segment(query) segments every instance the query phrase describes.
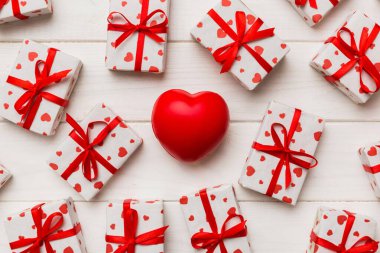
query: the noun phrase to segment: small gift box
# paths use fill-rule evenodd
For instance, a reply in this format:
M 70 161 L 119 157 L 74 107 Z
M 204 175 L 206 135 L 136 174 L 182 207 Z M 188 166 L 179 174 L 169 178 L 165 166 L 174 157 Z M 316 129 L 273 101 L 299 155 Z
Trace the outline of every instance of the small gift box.
M 108 19 L 107 45 L 106 52 L 106 67 L 113 70 L 160 73 L 165 71 L 168 22 L 170 0 L 153 1 L 145 0 L 110 0 L 110 7 Z
M 371 218 L 346 211 L 336 210 L 324 207 L 318 209 L 316 220 L 310 237 L 310 246 L 307 251 L 309 253 L 326 253 L 349 252 L 377 252 L 378 246 L 378 242 L 374 241 L 377 224 L 375 220 Z
M 374 143 L 374 144 L 363 147 L 359 149 L 359 156 L 363 167 L 369 179 L 370 183 L 371 186 L 376 196 L 376 197 L 380 198 L 380 143 Z
M 312 61 L 311 66 L 324 75 L 327 81 L 334 85 L 356 103 L 364 103 L 368 101 L 372 94 L 376 92 L 380 87 L 380 76 L 378 64 L 380 61 L 380 51 L 378 46 L 380 43 L 380 35 L 379 37 L 380 26 L 363 13 L 358 12 L 354 12 L 340 28 L 327 40 L 322 48 Z
M 164 252 L 164 244 L 165 232 L 168 226 L 164 226 L 164 209 L 162 201 L 148 201 L 126 200 L 124 201 L 113 201 L 108 204 L 107 213 L 107 218 L 106 251 L 110 253 L 129 252 L 141 253 Z
M 185 195 L 180 198 L 180 202 L 191 238 L 191 244 L 197 252 L 213 252 L 217 253 L 230 252 L 237 252 L 246 253 L 251 252 L 247 234 L 246 222 L 243 216 L 240 214 L 238 205 L 232 185 L 222 185 L 211 188 L 204 189 L 194 194 Z
M 12 177 L 12 175 L 4 166 L 0 164 L 0 188 L 6 184 L 8 180 Z
M 49 166 L 54 170 L 76 190 L 84 199 L 89 200 L 93 198 L 130 157 L 142 143 L 142 139 L 118 116 L 103 104 L 98 104 L 80 124 L 75 121 L 70 115 L 66 115 L 66 120 L 73 129 L 65 141 L 58 148 L 48 161 Z
M 21 20 L 25 20 L 29 18 L 53 13 L 52 0 L 35 0 L 31 1 L 21 0 L 0 0 L 0 24 Z
M 203 20 L 198 23 L 191 33 L 194 38 L 204 47 L 208 49 L 212 54 L 215 60 L 222 65 L 222 73 L 229 71 L 235 77 L 249 90 L 253 90 L 265 77 L 282 59 L 289 51 L 288 46 L 274 34 L 274 28 L 270 28 L 246 6 L 239 0 L 232 0 L 228 1 L 220 1 L 221 3 L 214 8 L 210 10 Z
M 253 190 L 290 204 L 295 205 L 309 170 L 317 165 L 317 159 L 313 156 L 320 140 L 324 126 L 324 120 L 316 116 L 288 106 L 275 102 L 271 102 L 267 110 L 256 139 L 252 146 L 239 182 L 242 186 Z
M 87 252 L 76 211 L 72 199 L 68 199 L 44 204 L 40 204 L 34 207 L 8 217 L 5 221 L 5 231 L 8 236 L 10 247 L 13 253 L 33 252 L 50 253 L 60 252 L 83 253 Z
M 25 40 L 20 50 L 15 63 L 10 72 L 4 85 L 0 85 L 0 99 L 3 103 L 0 107 L 0 115 L 5 118 L 28 130 L 45 135 L 53 135 L 56 131 L 69 98 L 78 78 L 82 64 L 80 60 L 53 48 L 49 48 L 41 44 L 29 40 Z
M 313 26 L 317 24 L 333 9 L 339 4 L 340 0 L 288 0 L 288 1 L 295 9 L 305 21 L 309 26 Z

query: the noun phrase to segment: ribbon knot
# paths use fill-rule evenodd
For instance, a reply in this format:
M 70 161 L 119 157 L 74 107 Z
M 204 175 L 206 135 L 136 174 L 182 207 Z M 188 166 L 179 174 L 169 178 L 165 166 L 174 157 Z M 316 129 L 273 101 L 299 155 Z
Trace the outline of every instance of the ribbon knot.
M 247 44 L 249 43 L 274 36 L 274 28 L 271 28 L 259 31 L 264 22 L 259 18 L 256 19 L 252 25 L 247 31 L 247 18 L 245 13 L 241 11 L 237 11 L 235 14 L 236 24 L 236 32 L 218 15 L 216 11 L 212 9 L 208 14 L 229 36 L 232 40 L 234 41 L 230 43 L 217 49 L 213 54 L 216 61 L 222 64 L 222 68 L 221 73 L 228 72 L 232 67 L 238 55 L 240 48 L 243 47 L 251 54 L 264 69 L 268 72 L 272 71 L 272 66 L 258 53 Z
M 79 154 L 63 173 L 62 173 L 61 177 L 67 180 L 76 170 L 81 163 L 82 165 L 82 172 L 85 178 L 90 182 L 98 178 L 98 161 L 106 169 L 112 174 L 116 173 L 117 169 L 108 161 L 101 155 L 95 150 L 95 147 L 102 144 L 105 139 L 107 138 L 110 133 L 114 129 L 122 122 L 121 118 L 116 117 L 109 123 L 102 121 L 93 121 L 88 124 L 85 131 L 68 113 L 66 116 L 66 120 L 73 129 L 69 136 L 83 149 Z M 90 139 L 90 133 L 95 124 L 104 124 L 106 125 L 92 141 Z

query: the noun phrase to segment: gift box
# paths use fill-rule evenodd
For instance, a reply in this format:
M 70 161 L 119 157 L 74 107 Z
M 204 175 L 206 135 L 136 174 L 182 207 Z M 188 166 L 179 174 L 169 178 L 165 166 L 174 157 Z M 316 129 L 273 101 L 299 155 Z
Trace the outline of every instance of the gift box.
M 317 24 L 322 21 L 323 18 L 339 4 L 340 0 L 288 0 L 288 1 L 300 15 L 309 26 L 313 26 Z
M 19 0 L 4 0 L 0 2 L 0 24 L 21 20 L 25 20 L 30 18 L 53 13 L 52 0 L 35 0 L 31 1 Z
M 66 115 L 66 120 L 73 129 L 65 140 L 56 150 L 48 160 L 49 166 L 55 171 L 75 189 L 84 199 L 89 200 L 93 198 L 130 157 L 142 143 L 142 139 L 118 116 L 103 104 L 99 104 L 90 112 L 80 124 L 75 121 L 70 115 Z
M 81 228 L 72 198 L 63 200 L 48 203 L 40 204 L 31 208 L 7 217 L 5 221 L 5 231 L 8 237 L 10 247 L 13 253 L 32 252 L 51 253 L 58 252 L 85 253 L 87 252 Z
M 374 93 L 380 88 L 380 75 L 378 65 L 380 61 L 380 50 L 378 46 L 380 43 L 380 36 L 378 36 L 380 29 L 379 25 L 364 14 L 359 12 L 355 12 L 350 15 L 345 23 L 327 40 L 322 48 L 312 61 L 311 66 L 324 75 L 327 81 L 334 85 L 353 101 L 358 104 L 367 102 L 373 93 Z
M 164 244 L 165 232 L 168 226 L 164 226 L 164 207 L 162 201 L 146 201 L 132 200 L 128 199 L 123 201 L 113 201 L 108 204 L 107 213 L 107 219 L 106 250 L 108 253 L 129 252 L 141 253 L 164 252 Z
M 106 50 L 106 64 L 107 68 L 114 70 L 160 73 L 165 71 L 168 22 L 170 0 L 153 1 L 147 0 L 110 0 L 110 6 L 108 20 L 107 45 Z
M 244 187 L 256 191 L 282 201 L 289 204 L 295 205 L 309 170 L 317 166 L 318 162 L 314 155 L 320 140 L 324 126 L 324 120 L 317 116 L 304 112 L 299 109 L 290 107 L 276 102 L 271 102 L 262 121 L 256 140 L 252 145 L 241 176 L 239 182 Z
M 54 135 L 61 119 L 69 98 L 78 78 L 82 64 L 80 60 L 53 48 L 49 48 L 41 44 L 26 39 L 23 43 L 15 62 L 4 84 L 0 86 L 0 99 L 3 103 L 0 107 L 0 115 L 10 121 L 24 128 L 36 133 L 46 135 Z
M 247 234 L 246 222 L 244 218 L 240 213 L 238 205 L 232 185 L 221 185 L 211 188 L 203 189 L 196 193 L 185 195 L 180 198 L 180 202 L 191 238 L 191 244 L 197 252 L 213 252 L 217 253 L 228 252 L 237 252 L 246 253 L 251 252 Z
M 370 182 L 370 184 L 377 198 L 380 198 L 380 143 L 374 143 L 361 148 L 360 148 L 358 153 L 364 170 L 366 173 Z
M 325 253 L 348 252 L 377 252 L 378 246 L 378 242 L 374 241 L 377 224 L 375 220 L 369 217 L 345 211 L 331 209 L 326 207 L 320 207 L 317 213 L 316 220 L 310 238 L 310 245 L 307 251 L 309 253 Z
M 230 72 L 245 87 L 249 90 L 253 90 L 282 59 L 289 51 L 289 47 L 280 39 L 274 34 L 274 28 L 270 28 L 246 6 L 239 0 L 232 0 L 230 1 L 220 1 L 221 3 L 210 10 L 203 20 L 199 22 L 191 32 L 193 38 L 209 51 L 213 56 L 216 62 L 220 63 L 222 67 L 221 73 Z
M 4 166 L 0 164 L 0 188 L 3 187 L 12 176 L 12 175 Z

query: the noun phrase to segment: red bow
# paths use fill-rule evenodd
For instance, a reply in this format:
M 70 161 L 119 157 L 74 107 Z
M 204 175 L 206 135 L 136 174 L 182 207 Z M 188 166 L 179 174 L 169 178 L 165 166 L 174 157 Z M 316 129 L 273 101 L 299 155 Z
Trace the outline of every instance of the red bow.
M 22 126 L 27 129 L 31 127 L 40 105 L 43 99 L 63 107 L 67 106 L 68 101 L 44 90 L 57 84 L 71 72 L 71 69 L 58 72 L 51 75 L 50 73 L 57 51 L 57 49 L 49 48 L 46 61 L 40 60 L 37 61 L 35 67 L 35 83 L 17 78 L 12 76 L 8 76 L 7 81 L 8 83 L 24 89 L 25 93 L 17 100 L 14 106 L 16 111 L 22 116 Z M 40 66 L 44 66 L 41 72 Z
M 247 236 L 247 229 L 245 223 L 244 217 L 241 215 L 233 214 L 229 214 L 222 227 L 220 234 L 218 231 L 218 226 L 208 198 L 206 189 L 199 192 L 206 215 L 206 219 L 210 226 L 212 232 L 200 232 L 196 233 L 192 236 L 191 241 L 193 248 L 198 249 L 203 249 L 207 250 L 207 253 L 213 253 L 219 245 L 221 253 L 228 253 L 223 240 L 236 238 L 243 237 Z M 239 224 L 235 225 L 228 229 L 227 227 L 231 221 L 236 218 L 239 219 Z
M 368 236 L 363 237 L 358 240 L 351 248 L 347 249 L 346 248 L 347 241 L 352 228 L 355 221 L 355 217 L 351 212 L 345 211 L 348 216 L 345 229 L 343 235 L 342 241 L 338 246 L 324 239 L 320 238 L 313 232 L 311 234 L 311 241 L 318 245 L 322 247 L 333 251 L 337 253 L 373 253 L 377 252 L 378 247 L 378 243 Z
M 305 169 L 309 169 L 313 168 L 317 166 L 318 162 L 315 157 L 309 154 L 299 151 L 291 150 L 290 146 L 296 129 L 299 123 L 302 111 L 296 108 L 294 115 L 291 125 L 288 132 L 284 125 L 277 123 L 272 124 L 271 129 L 271 135 L 273 139 L 274 145 L 265 145 L 255 142 L 252 148 L 257 150 L 279 158 L 279 161 L 275 170 L 271 181 L 266 194 L 271 197 L 273 194 L 283 167 L 285 165 L 286 169 L 285 174 L 285 188 L 288 189 L 292 182 L 292 178 L 290 166 L 291 163 L 301 167 Z M 281 140 L 276 130 L 276 127 L 279 127 L 284 136 L 283 143 Z M 310 158 L 314 161 L 312 163 L 305 161 L 298 157 Z
M 53 253 L 56 251 L 51 247 L 51 242 L 68 238 L 77 235 L 81 229 L 79 224 L 71 229 L 63 231 L 58 230 L 63 226 L 64 220 L 62 213 L 56 212 L 50 215 L 46 219 L 43 223 L 43 212 L 42 208 L 43 204 L 35 206 L 31 210 L 32 216 L 36 230 L 36 237 L 32 238 L 22 238 L 16 241 L 10 243 L 11 250 L 30 246 L 19 253 L 38 253 L 42 252 L 40 248 L 44 245 L 47 253 Z
M 138 212 L 131 208 L 131 200 L 126 200 L 123 205 L 123 212 L 122 216 L 124 220 L 124 236 L 116 236 L 106 235 L 106 242 L 112 243 L 121 244 L 115 251 L 114 253 L 135 253 L 136 245 L 141 245 L 145 246 L 163 244 L 164 242 L 164 234 L 168 226 L 162 227 L 145 233 L 140 235 L 136 236 L 138 225 Z
M 157 34 L 167 33 L 168 19 L 164 11 L 160 9 L 154 11 L 148 15 L 149 4 L 149 0 L 142 0 L 142 9 L 140 17 L 140 23 L 136 25 L 127 19 L 122 13 L 118 12 L 113 12 L 109 14 L 108 19 L 108 30 L 122 32 L 122 34 L 116 39 L 115 44 L 115 49 L 121 44 L 128 38 L 133 34 L 137 32 L 139 33 L 137 44 L 136 52 L 135 71 L 141 71 L 143 55 L 145 40 L 145 36 L 147 36 L 156 42 L 161 43 L 166 41 Z M 149 20 L 157 14 L 162 14 L 165 18 L 162 22 L 154 25 L 148 24 Z M 120 15 L 125 22 L 121 24 L 117 24 L 113 23 L 115 13 L 116 14 Z
M 241 47 L 244 47 L 256 60 L 268 73 L 272 70 L 272 66 L 258 53 L 248 45 L 248 43 L 263 39 L 274 36 L 274 28 L 271 28 L 259 31 L 260 27 L 263 25 L 263 21 L 259 18 L 255 20 L 254 24 L 246 32 L 247 22 L 246 14 L 241 11 L 237 11 L 235 15 L 236 21 L 236 26 L 237 32 L 233 31 L 227 23 L 219 16 L 215 10 L 211 9 L 208 14 L 229 36 L 233 41 L 233 42 L 226 45 L 216 50 L 213 54 L 216 61 L 223 65 L 221 72 L 222 73 L 229 71 L 235 61 L 239 51 Z
M 310 6 L 311 7 L 315 9 L 318 9 L 317 0 L 295 0 L 295 4 L 298 6 L 304 7 L 308 2 Z M 339 5 L 339 0 L 330 0 L 330 1 L 335 7 L 338 3 Z
M 103 121 L 98 121 L 90 122 L 87 127 L 86 132 L 68 113 L 66 116 L 66 121 L 73 127 L 73 131 L 70 133 L 70 137 L 78 144 L 84 149 L 62 174 L 61 177 L 66 180 L 70 177 L 73 172 L 75 172 L 79 165 L 82 164 L 82 171 L 85 178 L 89 181 L 95 180 L 98 176 L 98 162 L 106 168 L 112 174 L 116 173 L 117 169 L 111 164 L 95 150 L 95 147 L 101 144 L 108 137 L 109 133 L 119 125 L 122 121 L 119 117 L 115 117 L 109 124 Z M 92 142 L 90 141 L 89 134 L 90 130 L 94 124 L 107 124 L 104 128 Z
M 21 13 L 20 7 L 19 0 L 0 0 L 0 10 L 10 1 L 11 1 L 12 9 L 14 17 L 15 17 L 21 20 L 28 19 L 28 17 L 22 14 Z
M 376 24 L 370 34 L 368 28 L 363 28 L 360 39 L 359 46 L 357 46 L 353 32 L 346 27 L 341 28 L 338 32 L 336 37 L 333 37 L 326 41 L 326 43 L 332 43 L 350 60 L 346 63 L 340 68 L 337 72 L 331 76 L 335 80 L 339 80 L 353 68 L 357 65 L 359 69 L 360 75 L 360 84 L 361 90 L 365 93 L 374 93 L 380 89 L 380 75 L 378 71 L 373 63 L 368 57 L 366 53 L 373 43 L 377 37 L 380 31 L 380 26 Z M 376 90 L 370 90 L 367 85 L 364 84 L 363 79 L 363 71 L 365 71 L 374 81 L 376 85 Z M 350 37 L 350 44 L 346 43 L 341 36 L 341 32 L 347 32 Z

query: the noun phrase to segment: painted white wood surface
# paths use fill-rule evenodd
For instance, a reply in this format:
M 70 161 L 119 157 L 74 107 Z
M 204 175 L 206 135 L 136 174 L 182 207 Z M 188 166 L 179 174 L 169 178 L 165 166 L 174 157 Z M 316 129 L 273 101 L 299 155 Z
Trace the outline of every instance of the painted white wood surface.
M 104 234 L 105 228 L 105 208 L 107 200 L 127 197 L 140 198 L 165 199 L 166 221 L 171 227 L 167 235 L 167 253 L 193 253 L 177 200 L 180 194 L 221 183 L 234 183 L 242 211 L 248 220 L 250 239 L 255 253 L 285 253 L 304 252 L 308 243 L 308 238 L 317 208 L 321 205 L 347 209 L 373 216 L 380 222 L 380 204 L 374 196 L 356 154 L 357 149 L 363 145 L 380 139 L 380 98 L 376 94 L 369 103 L 363 106 L 356 105 L 325 82 L 321 76 L 309 67 L 308 63 L 323 41 L 350 12 L 356 9 L 362 10 L 379 22 L 380 0 L 346 0 L 320 25 L 313 29 L 308 27 L 285 0 L 244 0 L 244 2 L 266 21 L 275 26 L 279 35 L 288 42 L 292 50 L 285 60 L 254 93 L 246 91 L 229 74 L 219 76 L 219 67 L 205 50 L 190 40 L 189 30 L 207 10 L 215 4 L 218 0 L 172 0 L 168 65 L 165 75 L 146 75 L 110 72 L 104 66 L 105 31 L 108 0 L 54 0 L 55 12 L 53 16 L 0 26 L 0 80 L 4 80 L 17 52 L 21 39 L 29 38 L 45 42 L 82 59 L 85 65 L 67 111 L 79 120 L 97 103 L 104 102 L 128 121 L 144 139 L 144 145 L 93 202 L 85 202 L 47 166 L 45 160 L 70 130 L 67 124 L 63 123 L 55 137 L 47 138 L 31 134 L 5 121 L 0 118 L 0 160 L 14 173 L 14 178 L 0 192 L 0 220 L 9 214 L 31 206 L 35 203 L 72 196 L 76 201 L 78 211 L 83 227 L 89 253 L 105 252 Z M 321 164 L 310 173 L 298 205 L 291 207 L 241 188 L 236 183 L 268 102 L 273 99 L 296 106 L 324 117 L 328 122 L 317 156 Z M 226 139 L 214 154 L 197 164 L 182 164 L 170 157 L 160 146 L 153 134 L 150 123 L 150 113 L 155 100 L 162 92 L 172 88 L 181 88 L 193 92 L 204 90 L 216 91 L 224 97 L 230 107 L 232 122 Z M 3 228 L 0 225 L 0 253 L 10 253 Z

